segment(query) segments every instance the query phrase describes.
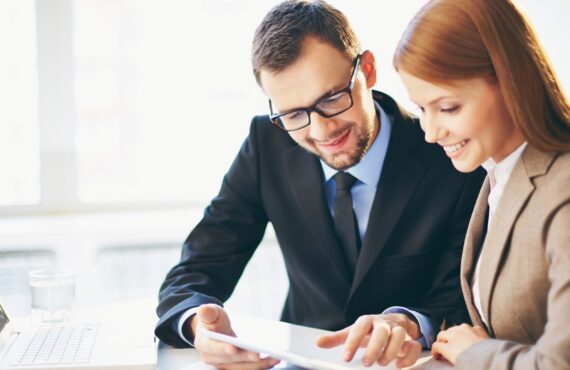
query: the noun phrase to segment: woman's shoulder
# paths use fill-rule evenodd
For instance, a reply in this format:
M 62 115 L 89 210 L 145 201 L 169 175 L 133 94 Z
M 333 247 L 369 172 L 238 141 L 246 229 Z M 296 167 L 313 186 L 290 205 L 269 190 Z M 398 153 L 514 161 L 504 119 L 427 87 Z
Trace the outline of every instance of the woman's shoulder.
M 562 193 L 570 193 L 570 151 L 563 152 L 557 153 L 546 175 L 549 179 L 553 180 L 552 183 L 554 185 L 558 185 L 562 186 L 561 191 L 562 189 L 566 190 Z
M 558 204 L 570 201 L 570 151 L 565 152 L 551 153 L 545 153 L 551 158 L 550 163 L 546 166 L 543 174 L 534 176 L 532 180 L 536 188 L 537 193 L 544 197 L 544 202 Z

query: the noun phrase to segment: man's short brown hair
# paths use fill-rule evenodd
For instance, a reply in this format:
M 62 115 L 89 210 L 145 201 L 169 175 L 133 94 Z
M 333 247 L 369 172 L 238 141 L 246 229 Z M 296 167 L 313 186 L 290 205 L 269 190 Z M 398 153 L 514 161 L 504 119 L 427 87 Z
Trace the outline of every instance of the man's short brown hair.
M 312 36 L 329 43 L 352 60 L 356 57 L 360 50 L 360 43 L 353 30 L 346 16 L 341 12 L 323 0 L 286 0 L 270 10 L 256 30 L 252 45 L 252 65 L 254 74 L 259 85 L 260 83 L 260 71 L 264 69 L 273 73 L 280 72 L 293 63 L 301 52 L 303 42 L 307 36 Z

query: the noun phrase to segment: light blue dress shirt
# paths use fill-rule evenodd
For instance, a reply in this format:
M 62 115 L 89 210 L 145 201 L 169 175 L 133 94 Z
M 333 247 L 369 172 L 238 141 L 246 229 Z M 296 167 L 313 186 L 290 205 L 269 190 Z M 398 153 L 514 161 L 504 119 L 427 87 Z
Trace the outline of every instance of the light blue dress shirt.
M 353 176 L 358 180 L 351 189 L 354 212 L 357 220 L 360 237 L 363 241 L 368 224 L 371 208 L 377 189 L 377 185 L 381 175 L 391 134 L 392 127 L 392 123 L 389 117 L 382 109 L 379 104 L 375 102 L 376 111 L 379 118 L 381 128 L 375 140 L 360 162 L 345 171 Z M 413 315 L 419 323 L 420 329 L 423 336 L 419 341 L 424 348 L 430 348 L 435 338 L 434 325 L 430 318 L 407 308 L 398 306 L 387 308 L 383 313 L 408 313 Z M 333 177 L 339 171 L 328 166 L 322 159 L 321 163 L 324 175 L 324 188 L 326 200 L 330 211 L 334 218 L 333 206 L 336 189 L 336 185 Z

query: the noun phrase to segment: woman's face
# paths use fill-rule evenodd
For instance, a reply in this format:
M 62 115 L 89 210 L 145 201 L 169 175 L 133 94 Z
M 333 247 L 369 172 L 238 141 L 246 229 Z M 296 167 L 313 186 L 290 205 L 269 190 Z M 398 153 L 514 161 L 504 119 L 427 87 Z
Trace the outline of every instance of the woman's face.
M 464 172 L 469 172 L 474 170 L 491 157 L 494 161 L 499 162 L 521 145 L 524 141 L 522 134 L 515 128 L 510 118 L 498 85 L 492 81 L 484 78 L 479 78 L 456 81 L 451 84 L 435 84 L 418 78 L 403 71 L 398 72 L 407 90 L 411 100 L 418 105 L 421 126 L 425 133 L 425 141 L 441 145 L 457 170 Z

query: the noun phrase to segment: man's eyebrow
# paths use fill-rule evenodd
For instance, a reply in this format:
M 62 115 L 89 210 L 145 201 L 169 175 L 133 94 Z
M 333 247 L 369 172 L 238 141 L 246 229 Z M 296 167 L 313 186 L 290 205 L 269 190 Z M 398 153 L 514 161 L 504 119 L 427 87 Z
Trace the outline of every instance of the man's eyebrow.
M 314 102 L 309 106 L 312 106 L 317 102 L 342 89 L 342 87 L 340 87 L 336 86 L 332 88 L 323 93 L 322 95 L 312 101 Z M 307 105 L 303 107 L 297 107 L 286 110 L 282 111 L 284 112 L 279 112 L 279 114 L 285 114 L 290 113 L 295 111 L 307 109 Z
M 316 99 L 314 100 L 313 104 L 337 92 L 343 88 L 339 86 L 336 86 L 330 89 L 326 92 Z

